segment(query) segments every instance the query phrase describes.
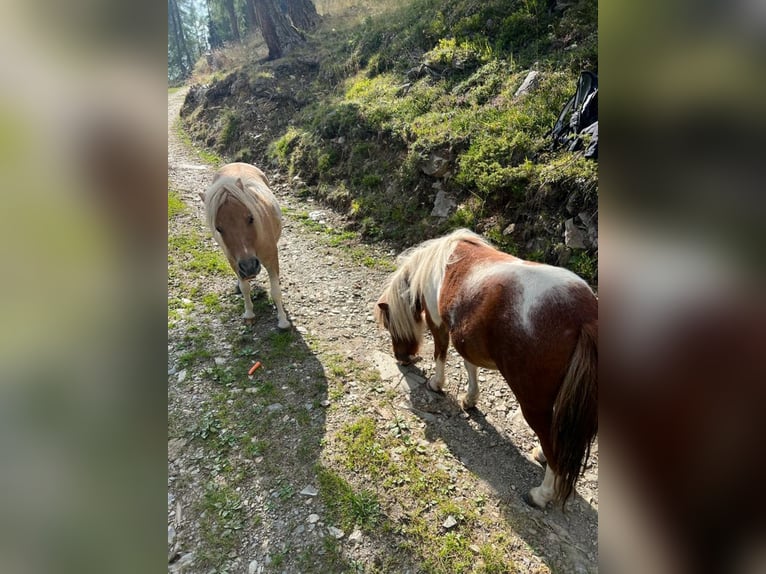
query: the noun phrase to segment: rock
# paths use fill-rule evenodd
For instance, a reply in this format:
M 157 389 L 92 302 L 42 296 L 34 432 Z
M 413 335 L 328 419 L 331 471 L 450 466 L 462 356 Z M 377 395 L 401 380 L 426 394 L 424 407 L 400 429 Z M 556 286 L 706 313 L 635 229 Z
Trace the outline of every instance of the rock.
M 344 533 L 342 530 L 332 526 L 328 526 L 328 531 L 330 535 L 337 539 L 341 539 L 344 535 Z
M 168 529 L 168 546 L 172 546 L 174 542 L 176 537 L 176 532 L 172 525 L 171 527 L 169 524 Z
M 585 240 L 585 234 L 582 230 L 575 226 L 573 217 L 565 221 L 565 225 L 564 238 L 566 246 L 575 249 L 586 249 Z
M 447 193 L 441 190 L 437 194 L 434 202 L 434 206 L 431 213 L 431 217 L 438 217 L 447 218 L 450 212 L 456 205 L 454 201 Z
M 450 169 L 450 157 L 448 153 L 442 152 L 431 152 L 425 163 L 421 166 L 421 170 L 427 175 L 438 178 L 445 176 Z
M 516 223 L 510 223 L 502 232 L 503 235 L 506 236 L 510 235 L 514 233 L 516 227 Z
M 184 369 L 177 373 L 177 379 L 178 383 L 182 383 L 186 378 L 187 374 L 187 371 L 188 370 Z
M 361 541 L 362 537 L 362 531 L 357 528 L 349 535 L 347 540 L 352 543 L 357 543 Z
M 540 72 L 532 69 L 527 75 L 520 86 L 514 94 L 514 98 L 517 98 L 531 91 L 538 86 L 539 80 Z
M 226 359 L 222 357 L 216 357 L 215 356 L 214 361 L 217 366 L 222 366 L 226 363 Z
M 168 460 L 174 461 L 179 458 L 183 449 L 186 445 L 187 442 L 186 439 L 180 438 L 173 438 L 168 441 Z
M 324 213 L 323 211 L 313 211 L 308 214 L 309 219 L 316 222 L 323 223 Z
M 319 521 L 319 515 L 313 513 L 308 516 L 307 520 L 310 524 L 314 524 Z
M 249 563 L 248 568 L 248 574 L 257 574 L 259 570 L 258 569 L 258 565 L 259 567 L 257 560 L 253 560 Z
M 301 495 L 314 497 L 318 495 L 318 490 L 314 487 L 310 485 L 308 485 L 302 490 L 300 492 Z
M 267 407 L 267 411 L 272 412 L 276 412 L 281 410 L 285 407 L 279 403 L 275 403 L 268 406 Z
M 377 350 L 372 352 L 372 360 L 380 375 L 383 381 L 398 380 L 402 377 L 402 373 L 393 357 L 387 354 Z
M 444 528 L 448 530 L 452 528 L 457 525 L 457 521 L 454 516 L 450 515 L 449 515 L 442 525 Z
M 185 570 L 189 566 L 193 563 L 194 559 L 194 552 L 189 552 L 189 553 L 182 555 L 179 560 L 172 565 L 169 569 L 169 572 L 179 573 Z

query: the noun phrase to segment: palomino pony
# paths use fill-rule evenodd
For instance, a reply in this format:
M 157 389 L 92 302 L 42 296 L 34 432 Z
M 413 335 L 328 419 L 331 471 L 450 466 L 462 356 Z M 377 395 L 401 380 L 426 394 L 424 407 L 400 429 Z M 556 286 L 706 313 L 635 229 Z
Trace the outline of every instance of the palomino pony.
M 444 384 L 445 359 L 450 340 L 463 359 L 468 375 L 468 392 L 460 398 L 462 409 L 475 407 L 478 398 L 477 367 L 499 370 L 516 396 L 526 420 L 540 440 L 543 456 L 537 451 L 535 457 L 548 465 L 541 485 L 531 489 L 525 501 L 542 509 L 554 498 L 563 504 L 571 494 L 597 431 L 597 299 L 586 283 L 568 270 L 528 261 L 500 252 L 474 233 L 462 228 L 444 237 L 427 241 L 403 255 L 398 269 L 391 276 L 375 308 L 377 320 L 390 332 L 395 357 L 404 364 L 411 363 L 420 346 L 427 325 L 434 338 L 435 373 L 427 383 L 429 389 L 440 392 Z
M 283 306 L 279 280 L 278 240 L 281 233 L 281 211 L 276 199 L 269 188 L 269 183 L 264 173 L 254 166 L 243 163 L 232 163 L 224 166 L 214 175 L 212 186 L 199 195 L 205 204 L 207 223 L 237 276 L 240 290 L 244 298 L 245 309 L 244 318 L 245 323 L 252 323 L 255 317 L 251 295 L 250 279 L 255 278 L 263 264 L 269 275 L 271 296 L 277 308 L 279 329 L 290 328 Z

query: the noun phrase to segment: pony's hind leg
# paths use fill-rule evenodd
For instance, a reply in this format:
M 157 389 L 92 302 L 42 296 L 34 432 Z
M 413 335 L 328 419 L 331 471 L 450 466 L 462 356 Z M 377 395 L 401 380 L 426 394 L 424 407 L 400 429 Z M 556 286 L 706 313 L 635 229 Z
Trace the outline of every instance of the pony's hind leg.
M 535 487 L 530 490 L 527 497 L 524 498 L 527 503 L 543 510 L 551 500 L 553 500 L 555 492 L 554 488 L 556 476 L 551 467 L 547 465 L 543 481 L 540 486 Z
M 243 317 L 245 324 L 253 324 L 255 316 L 253 309 L 253 303 L 251 297 L 251 288 L 249 280 L 238 279 L 238 285 L 244 299 L 245 311 Z
M 276 307 L 278 315 L 278 327 L 281 329 L 286 329 L 290 328 L 291 324 L 288 320 L 284 309 L 282 301 L 279 277 L 278 271 L 268 270 L 270 285 L 270 293 Z
M 464 365 L 468 375 L 468 391 L 460 397 L 460 404 L 462 409 L 467 410 L 476 406 L 479 394 L 479 390 L 477 380 L 477 373 L 478 369 L 477 366 L 464 359 Z

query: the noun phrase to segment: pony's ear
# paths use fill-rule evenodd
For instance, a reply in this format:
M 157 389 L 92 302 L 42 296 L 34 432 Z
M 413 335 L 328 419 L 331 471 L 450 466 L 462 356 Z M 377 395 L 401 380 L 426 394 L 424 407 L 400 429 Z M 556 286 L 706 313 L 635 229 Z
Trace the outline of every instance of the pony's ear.
M 206 201 L 206 193 L 204 192 L 199 192 L 198 194 L 203 203 Z
M 384 301 L 379 301 L 377 304 L 378 307 L 383 311 L 388 311 L 389 307 L 388 303 Z
M 237 187 L 239 187 L 243 192 L 244 190 L 244 185 L 241 178 L 237 178 L 236 183 Z

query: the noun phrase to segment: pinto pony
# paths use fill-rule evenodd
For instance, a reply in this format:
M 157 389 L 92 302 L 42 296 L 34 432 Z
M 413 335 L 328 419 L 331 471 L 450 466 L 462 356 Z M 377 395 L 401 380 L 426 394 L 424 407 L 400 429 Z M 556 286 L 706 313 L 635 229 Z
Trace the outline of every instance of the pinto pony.
M 429 390 L 440 391 L 444 384 L 445 359 L 450 340 L 463 359 L 468 375 L 468 391 L 460 400 L 463 409 L 474 407 L 478 398 L 477 367 L 498 369 L 516 396 L 526 420 L 541 441 L 542 453 L 536 452 L 536 458 L 547 465 L 542 485 L 531 489 L 525 501 L 542 509 L 554 498 L 563 504 L 572 492 L 597 431 L 597 299 L 586 283 L 569 270 L 523 260 L 499 251 L 473 232 L 461 229 L 444 237 L 427 241 L 403 255 L 398 269 L 391 276 L 375 308 L 376 318 L 391 334 L 395 358 L 408 365 L 417 353 L 427 325 L 434 338 L 435 373 L 427 383 Z
M 271 297 L 277 309 L 279 329 L 290 328 L 283 306 L 279 280 L 278 240 L 281 234 L 281 211 L 276 199 L 269 188 L 269 183 L 264 173 L 254 166 L 243 163 L 232 163 L 224 166 L 215 174 L 212 185 L 200 195 L 205 205 L 207 223 L 238 279 L 239 288 L 244 298 L 245 312 L 243 316 L 245 323 L 252 323 L 255 317 L 251 295 L 250 279 L 255 278 L 263 264 L 269 275 Z

